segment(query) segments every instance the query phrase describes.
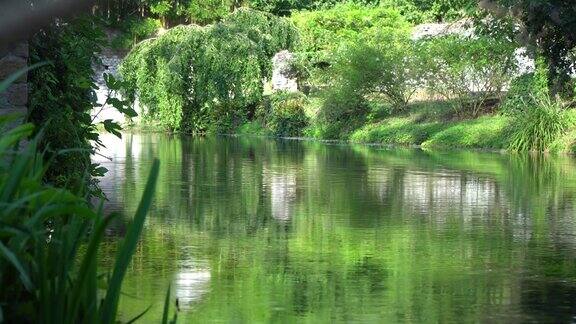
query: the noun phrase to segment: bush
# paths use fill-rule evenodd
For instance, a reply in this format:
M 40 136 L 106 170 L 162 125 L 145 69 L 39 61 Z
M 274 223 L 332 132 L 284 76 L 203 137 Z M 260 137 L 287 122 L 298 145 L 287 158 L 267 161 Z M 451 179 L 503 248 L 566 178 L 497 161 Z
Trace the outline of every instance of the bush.
M 364 124 L 370 111 L 370 106 L 366 100 L 360 95 L 349 88 L 333 88 L 322 93 L 322 104 L 315 119 L 315 132 L 312 136 L 327 139 L 345 139 L 357 128 Z
M 54 163 L 49 165 L 44 179 L 55 185 L 78 189 L 83 188 L 91 182 L 90 176 L 94 174 L 96 169 L 89 159 L 93 148 L 91 141 L 98 142 L 98 133 L 90 115 L 95 103 L 94 91 L 97 87 L 94 82 L 92 64 L 104 36 L 90 18 L 78 18 L 70 22 L 54 24 L 45 28 L 30 39 L 30 64 L 39 64 L 47 63 L 29 72 L 29 121 L 38 126 L 36 130 L 44 132 L 39 144 L 46 153 L 46 159 L 54 159 Z
M 271 76 L 271 57 L 280 50 L 292 48 L 298 40 L 296 31 L 290 21 L 267 14 L 250 10 L 242 9 L 229 16 L 222 22 L 209 27 L 187 26 L 176 27 L 156 39 L 143 42 L 133 49 L 122 64 L 120 71 L 127 84 L 127 93 L 133 101 L 137 96 L 144 109 L 144 120 L 153 120 L 169 130 L 196 133 L 226 133 L 243 124 L 254 114 L 256 105 L 262 100 L 263 90 L 263 79 Z
M 362 37 L 346 49 L 336 63 L 328 72 L 335 81 L 335 86 L 340 88 L 347 87 L 352 91 L 366 98 L 375 97 L 382 97 L 400 111 L 404 109 L 413 95 L 420 86 L 422 70 L 419 54 L 416 47 L 406 35 L 388 32 Z
M 541 101 L 549 96 L 549 92 L 547 76 L 547 70 L 542 59 L 541 58 L 536 60 L 536 71 L 522 75 L 512 80 L 504 101 L 501 107 L 501 111 L 505 114 L 510 115 L 523 114 L 532 107 L 537 106 L 539 98 Z
M 121 30 L 121 34 L 112 39 L 111 46 L 115 49 L 130 49 L 139 42 L 155 35 L 161 26 L 160 20 L 151 18 L 139 19 L 129 18 L 131 19 L 124 19 L 117 28 Z
M 305 11 L 294 13 L 291 18 L 300 32 L 301 40 L 299 51 L 308 54 L 310 61 L 314 64 L 329 64 L 334 62 L 334 54 L 341 45 L 358 39 L 360 35 L 372 35 L 380 33 L 397 32 L 408 32 L 410 25 L 398 11 L 392 8 L 364 6 L 350 3 L 339 4 L 328 10 L 314 11 Z
M 309 120 L 305 112 L 305 106 L 307 103 L 307 97 L 301 93 L 280 92 L 270 95 L 264 103 L 264 111 L 260 113 L 266 127 L 270 130 L 273 135 L 281 137 L 294 137 L 301 136 L 304 129 L 309 125 Z
M 445 36 L 423 41 L 421 53 L 428 53 L 425 57 L 427 87 L 432 94 L 440 96 L 446 100 L 454 100 L 456 112 L 461 115 L 470 114 L 475 117 L 481 113 L 485 103 L 489 100 L 499 100 L 504 86 L 508 84 L 517 71 L 517 67 L 514 54 L 515 44 L 502 38 L 494 38 L 486 36 L 478 36 L 471 38 L 460 36 Z
M 542 98 L 534 98 L 533 104 L 527 103 L 525 112 L 516 114 L 511 129 L 511 139 L 509 147 L 510 151 L 530 151 L 545 152 L 550 150 L 555 141 L 569 129 L 574 123 L 562 106 L 558 100 L 546 97 Z

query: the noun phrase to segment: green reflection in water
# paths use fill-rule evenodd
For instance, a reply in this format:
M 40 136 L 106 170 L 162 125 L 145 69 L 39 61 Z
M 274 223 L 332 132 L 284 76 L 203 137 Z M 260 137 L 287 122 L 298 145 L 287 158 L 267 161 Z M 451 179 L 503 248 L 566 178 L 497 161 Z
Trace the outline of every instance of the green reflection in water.
M 195 138 L 125 134 L 123 141 L 106 138 L 112 162 L 104 163 L 111 171 L 101 183 L 110 199 L 109 208 L 123 210 L 127 216 L 136 208 L 152 158 L 159 157 L 162 163 L 155 204 L 122 291 L 126 292 L 119 309 L 126 318 L 154 304 L 145 321 L 156 322 L 161 316 L 165 288 L 171 283 L 181 311 L 179 317 L 182 322 L 405 322 L 478 322 L 571 321 L 576 313 L 576 222 L 573 215 L 576 189 L 576 163 L 568 157 L 541 157 L 472 152 L 438 152 L 247 138 Z M 128 218 L 110 228 L 109 243 L 100 255 L 103 270 L 108 267 Z

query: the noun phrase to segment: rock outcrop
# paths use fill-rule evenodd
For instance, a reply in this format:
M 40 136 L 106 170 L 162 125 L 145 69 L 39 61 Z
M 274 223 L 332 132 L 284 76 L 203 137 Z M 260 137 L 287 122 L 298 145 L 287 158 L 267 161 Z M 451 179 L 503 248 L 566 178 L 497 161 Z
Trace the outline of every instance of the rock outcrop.
M 0 93 L 0 108 L 3 114 L 14 112 L 26 112 L 28 101 L 28 92 L 27 75 L 26 73 L 18 79 L 7 88 L 4 92 Z M 12 49 L 6 52 L 0 53 L 0 81 L 4 80 L 15 73 L 27 67 L 29 54 L 28 43 L 24 42 L 17 45 Z
M 288 51 L 284 50 L 277 53 L 273 58 L 272 90 L 279 91 L 298 92 L 298 85 L 297 81 L 296 72 L 293 67 L 293 63 L 295 59 L 293 54 Z

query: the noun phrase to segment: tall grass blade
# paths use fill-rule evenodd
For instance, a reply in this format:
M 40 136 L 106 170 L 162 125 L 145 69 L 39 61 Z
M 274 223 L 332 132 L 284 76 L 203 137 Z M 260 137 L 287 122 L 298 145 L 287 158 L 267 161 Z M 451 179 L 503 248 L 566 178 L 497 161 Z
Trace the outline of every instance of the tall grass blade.
M 34 286 L 31 281 L 30 277 L 25 269 L 14 253 L 9 249 L 0 241 L 0 252 L 2 252 L 7 260 L 14 265 L 14 267 L 18 270 L 21 279 L 25 287 L 30 291 L 32 291 Z
M 163 311 L 162 324 L 168 324 L 169 307 L 170 303 L 171 286 L 169 284 L 167 291 L 165 299 L 164 307 Z
M 150 306 L 147 308 L 142 312 L 138 315 L 129 321 L 125 323 L 128 324 L 134 323 L 142 317 L 150 310 L 152 306 Z
M 91 268 L 96 266 L 96 255 L 101 241 L 104 235 L 106 227 L 114 217 L 112 214 L 97 223 L 95 231 L 93 233 L 86 252 L 83 258 L 78 275 L 76 284 L 72 293 L 72 304 L 70 310 L 70 320 L 76 319 L 81 301 L 81 296 L 87 285 Z

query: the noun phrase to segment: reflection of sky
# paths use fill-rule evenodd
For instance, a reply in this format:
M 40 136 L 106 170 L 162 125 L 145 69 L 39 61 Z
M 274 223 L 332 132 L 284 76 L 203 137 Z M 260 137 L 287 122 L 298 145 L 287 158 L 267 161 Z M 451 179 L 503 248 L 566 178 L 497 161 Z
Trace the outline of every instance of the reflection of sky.
M 209 291 L 210 278 L 211 276 L 209 270 L 191 269 L 187 270 L 182 270 L 176 274 L 175 283 L 175 292 L 179 305 L 180 309 L 189 309 L 196 302 L 200 301 L 203 296 Z
M 272 173 L 270 176 L 270 189 L 272 215 L 276 220 L 283 221 L 287 221 L 291 219 L 292 207 L 296 197 L 296 176 L 293 170 L 286 170 L 286 173 Z
M 391 184 L 391 169 L 375 168 L 368 173 L 372 189 L 382 201 L 390 191 L 399 190 L 398 195 L 395 199 L 400 199 L 404 207 L 421 214 L 434 214 L 437 221 L 442 221 L 442 215 L 451 210 L 458 210 L 464 220 L 471 220 L 473 215 L 487 215 L 495 208 L 499 207 L 507 201 L 504 193 L 498 190 L 498 184 L 492 179 L 452 172 L 445 172 L 439 171 L 434 173 L 406 170 L 402 175 L 400 182 Z M 400 188 L 393 188 L 393 186 L 400 186 Z
M 191 256 L 187 259 L 180 261 L 180 268 L 175 275 L 174 284 L 175 296 L 178 301 L 179 308 L 183 310 L 192 308 L 194 304 L 198 302 L 209 292 L 211 275 L 209 268 L 206 261 L 200 261 Z

